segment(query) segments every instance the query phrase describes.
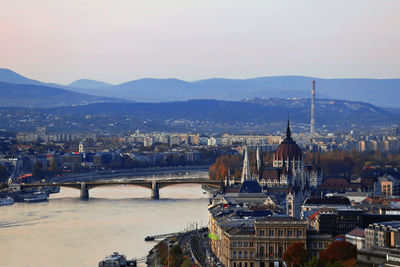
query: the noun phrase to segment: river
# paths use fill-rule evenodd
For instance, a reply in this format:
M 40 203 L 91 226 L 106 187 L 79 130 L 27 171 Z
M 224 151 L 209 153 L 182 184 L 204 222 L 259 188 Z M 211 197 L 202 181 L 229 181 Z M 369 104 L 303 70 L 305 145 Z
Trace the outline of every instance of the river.
M 148 251 L 154 246 L 154 242 L 144 242 L 145 236 L 179 231 L 185 229 L 190 224 L 207 225 L 207 214 L 208 194 L 204 194 L 200 185 L 176 185 L 161 189 L 159 200 L 150 200 L 150 190 L 140 187 L 128 186 L 101 187 L 90 190 L 90 199 L 86 201 L 79 199 L 80 190 L 61 188 L 60 193 L 51 195 L 48 202 L 34 203 L 16 203 L 11 206 L 0 207 L 0 266 L 28 267 L 57 266 L 63 267 L 78 266 L 97 266 L 98 262 L 116 250 L 130 258 L 141 258 L 147 255 Z

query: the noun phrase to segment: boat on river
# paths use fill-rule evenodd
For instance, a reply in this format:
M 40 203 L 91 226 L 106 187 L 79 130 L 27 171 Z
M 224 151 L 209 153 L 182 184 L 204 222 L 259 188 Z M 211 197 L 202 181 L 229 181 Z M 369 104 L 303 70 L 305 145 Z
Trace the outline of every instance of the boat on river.
M 105 258 L 105 260 L 101 261 L 98 266 L 101 267 L 126 267 L 130 266 L 135 267 L 137 266 L 137 261 L 135 260 L 127 260 L 125 255 L 122 255 L 117 252 L 114 252 L 113 254 Z
M 0 206 L 11 205 L 14 203 L 14 199 L 10 197 L 6 197 L 4 198 L 0 198 Z
M 33 202 L 38 202 L 47 201 L 48 199 L 48 195 L 46 193 L 42 192 L 38 191 L 40 192 L 35 192 L 31 194 L 24 196 L 24 202 L 32 203 Z

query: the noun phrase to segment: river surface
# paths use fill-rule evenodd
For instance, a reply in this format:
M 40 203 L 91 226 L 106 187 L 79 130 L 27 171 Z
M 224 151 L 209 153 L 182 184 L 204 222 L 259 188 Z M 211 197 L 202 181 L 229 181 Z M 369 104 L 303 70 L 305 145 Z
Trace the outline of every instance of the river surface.
M 0 266 L 28 267 L 57 266 L 63 267 L 78 266 L 97 266 L 99 261 L 116 251 L 126 255 L 128 259 L 145 257 L 150 249 L 154 246 L 154 242 L 144 242 L 145 236 L 179 231 L 195 224 L 206 226 L 207 222 L 207 214 L 208 194 L 204 194 L 200 185 L 178 185 L 160 189 L 160 200 L 150 200 L 150 189 L 132 186 L 101 187 L 90 190 L 90 199 L 86 201 L 79 199 L 80 190 L 61 188 L 60 193 L 51 195 L 48 202 L 34 203 L 16 203 L 11 206 L 0 206 Z

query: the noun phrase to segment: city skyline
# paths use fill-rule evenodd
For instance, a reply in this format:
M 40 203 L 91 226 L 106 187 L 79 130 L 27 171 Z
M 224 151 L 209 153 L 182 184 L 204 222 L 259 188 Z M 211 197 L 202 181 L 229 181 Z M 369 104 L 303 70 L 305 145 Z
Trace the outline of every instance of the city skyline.
M 71 1 L 62 3 L 50 1 L 31 3 L 23 1 L 3 2 L 0 14 L 0 23 L 7 26 L 0 28 L 1 67 L 8 68 L 38 80 L 67 84 L 78 79 L 85 78 L 115 83 L 146 77 L 164 78 L 173 77 L 185 80 L 195 80 L 214 77 L 241 78 L 282 75 L 301 75 L 326 78 L 398 78 L 400 48 L 399 29 L 395 27 L 399 22 L 396 10 L 400 8 L 399 1 L 337 1 L 328 4 L 317 1 L 304 1 L 300 3 L 293 1 L 252 1 L 251 5 L 243 1 L 196 2 L 188 1 L 183 4 L 176 1 L 131 1 L 127 2 L 103 1 Z

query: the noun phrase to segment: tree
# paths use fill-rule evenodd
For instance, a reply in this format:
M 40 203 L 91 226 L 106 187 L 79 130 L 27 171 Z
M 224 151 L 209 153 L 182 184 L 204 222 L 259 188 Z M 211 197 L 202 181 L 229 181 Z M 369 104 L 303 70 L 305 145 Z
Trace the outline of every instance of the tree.
M 0 165 L 0 183 L 6 183 L 9 175 L 9 173 L 6 167 L 2 165 Z
M 287 249 L 284 253 L 282 257 L 282 258 L 288 265 L 293 266 L 300 266 L 304 265 L 307 261 L 308 256 L 305 247 L 304 242 L 294 242 L 289 245 Z
M 318 263 L 318 258 L 314 256 L 311 261 L 305 264 L 304 266 L 307 267 L 316 267 Z
M 37 177 L 41 177 L 43 174 L 43 163 L 39 160 L 34 163 L 33 172 L 33 176 Z
M 351 264 L 351 262 L 347 262 L 348 260 L 355 259 L 357 256 L 357 247 L 352 244 L 345 241 L 335 241 L 330 244 L 327 249 L 321 252 L 319 258 L 321 263 L 328 265 L 329 264 L 333 264 L 336 262 L 340 263 L 340 265 L 344 265 L 344 263 L 348 263 Z M 345 265 L 348 266 L 352 266 L 350 265 Z
M 181 265 L 181 267 L 192 267 L 193 265 L 192 260 L 190 258 L 186 258 Z
M 56 160 L 53 158 L 51 158 L 50 161 L 50 165 L 48 169 L 49 172 L 53 174 L 56 173 L 57 173 L 58 170 Z

